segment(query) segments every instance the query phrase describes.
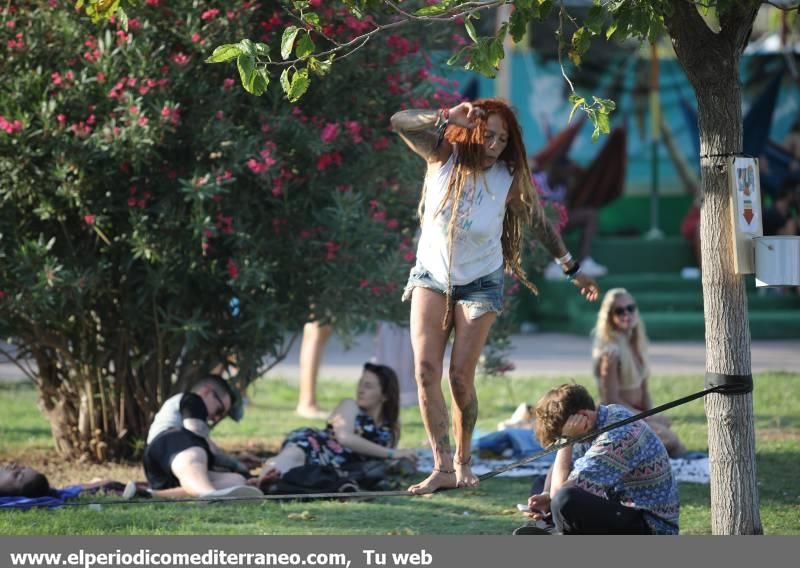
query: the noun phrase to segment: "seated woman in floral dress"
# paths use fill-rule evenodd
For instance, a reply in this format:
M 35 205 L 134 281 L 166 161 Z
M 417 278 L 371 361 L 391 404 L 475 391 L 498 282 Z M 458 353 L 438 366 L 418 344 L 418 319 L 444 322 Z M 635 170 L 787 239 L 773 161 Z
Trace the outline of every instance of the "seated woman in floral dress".
M 356 399 L 343 399 L 332 413 L 324 430 L 307 427 L 294 430 L 288 434 L 279 453 L 266 462 L 258 481 L 261 486 L 275 481 L 291 469 L 308 464 L 329 465 L 341 467 L 349 463 L 371 459 L 416 458 L 415 450 L 411 449 L 396 449 L 400 436 L 399 409 L 399 390 L 397 377 L 394 371 L 386 366 L 366 363 L 358 384 Z

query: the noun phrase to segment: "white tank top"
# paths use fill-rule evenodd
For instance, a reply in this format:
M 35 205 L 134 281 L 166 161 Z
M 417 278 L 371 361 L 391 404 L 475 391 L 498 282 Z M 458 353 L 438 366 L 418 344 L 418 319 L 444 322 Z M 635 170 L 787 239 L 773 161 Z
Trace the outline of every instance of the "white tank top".
M 454 286 L 467 284 L 502 267 L 503 257 L 501 240 L 507 197 L 513 178 L 506 163 L 497 161 L 491 168 L 468 179 L 459 204 L 453 241 L 453 261 L 450 273 L 450 284 Z M 447 162 L 438 169 L 428 173 L 425 180 L 426 192 L 422 230 L 417 253 L 418 262 L 430 273 L 438 286 L 445 290 L 448 283 L 448 226 L 452 210 L 452 203 L 448 203 L 436 214 L 446 193 L 455 163 L 456 152 L 454 151 Z

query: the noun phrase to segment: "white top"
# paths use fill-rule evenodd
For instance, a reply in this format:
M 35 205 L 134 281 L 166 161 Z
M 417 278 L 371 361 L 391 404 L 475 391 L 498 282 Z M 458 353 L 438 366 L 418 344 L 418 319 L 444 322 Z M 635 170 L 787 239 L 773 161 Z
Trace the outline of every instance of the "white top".
M 467 284 L 500 268 L 503 264 L 502 242 L 501 242 L 507 197 L 513 178 L 505 162 L 496 161 L 493 166 L 468 180 L 459 204 L 453 241 L 453 265 L 450 274 L 450 284 L 454 286 Z M 437 170 L 429 171 L 425 178 L 426 192 L 421 235 L 418 246 L 417 259 L 442 289 L 446 289 L 448 282 L 448 226 L 452 210 L 452 203 L 448 203 L 440 212 L 436 214 L 446 193 L 454 167 L 456 154 L 454 150 L 447 162 Z
M 187 418 L 185 422 L 180 407 L 182 399 L 186 393 L 179 393 L 169 398 L 162 406 L 155 416 L 148 432 L 147 444 L 149 444 L 160 434 L 170 429 L 180 429 L 191 425 L 188 429 L 202 437 L 208 438 L 209 430 L 207 423 L 203 420 Z

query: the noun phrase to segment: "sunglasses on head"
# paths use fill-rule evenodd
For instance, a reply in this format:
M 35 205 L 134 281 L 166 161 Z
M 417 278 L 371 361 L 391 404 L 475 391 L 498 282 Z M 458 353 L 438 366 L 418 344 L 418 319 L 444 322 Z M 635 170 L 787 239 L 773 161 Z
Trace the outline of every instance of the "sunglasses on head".
M 622 306 L 614 307 L 612 311 L 615 316 L 623 316 L 626 312 L 632 314 L 636 312 L 637 308 L 636 304 L 630 304 L 626 306 Z

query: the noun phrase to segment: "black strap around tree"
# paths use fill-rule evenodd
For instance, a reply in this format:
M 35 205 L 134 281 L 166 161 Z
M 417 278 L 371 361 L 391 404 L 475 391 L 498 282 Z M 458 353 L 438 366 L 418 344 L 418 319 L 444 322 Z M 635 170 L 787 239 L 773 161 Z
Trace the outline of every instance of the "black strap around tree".
M 722 375 L 706 373 L 706 382 L 708 386 L 709 376 L 721 382 L 712 385 L 703 390 L 631 416 L 579 437 L 554 444 L 543 450 L 507 465 L 497 468 L 478 477 L 480 481 L 491 479 L 505 472 L 534 461 L 568 446 L 588 441 L 604 433 L 703 397 L 710 393 L 733 394 L 745 394 L 752 391 L 752 375 Z M 338 493 L 294 494 L 281 494 L 213 500 L 198 498 L 165 499 L 116 500 L 86 503 L 82 502 L 66 503 L 59 506 L 88 506 L 158 504 L 189 502 L 283 501 L 296 500 L 337 499 L 335 500 L 365 499 L 383 497 L 410 497 L 416 495 L 407 491 L 397 490 L 395 491 L 362 491 Z M 436 492 L 442 492 L 463 489 L 467 487 L 441 488 Z

